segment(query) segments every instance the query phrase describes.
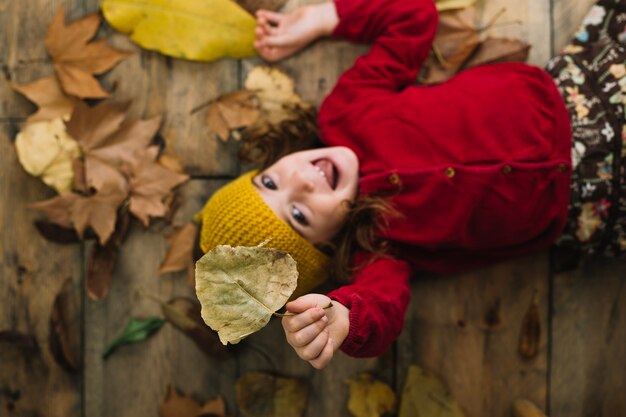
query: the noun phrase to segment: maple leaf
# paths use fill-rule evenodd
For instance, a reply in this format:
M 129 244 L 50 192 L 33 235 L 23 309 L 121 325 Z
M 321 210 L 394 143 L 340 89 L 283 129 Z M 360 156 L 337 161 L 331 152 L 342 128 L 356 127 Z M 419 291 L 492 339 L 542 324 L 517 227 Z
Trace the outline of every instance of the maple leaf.
M 31 83 L 21 85 L 17 84 L 12 85 L 13 89 L 23 95 L 38 106 L 38 110 L 27 118 L 27 122 L 44 121 L 51 120 L 59 117 L 68 120 L 77 101 L 75 98 L 65 95 L 59 84 L 57 77 L 55 75 L 40 79 Z
M 229 136 L 229 130 L 248 126 L 254 123 L 260 117 L 260 112 L 255 102 L 255 94 L 253 91 L 244 90 L 222 95 L 211 104 L 206 115 L 206 122 L 209 129 L 217 134 L 219 138 L 226 142 Z
M 88 43 L 94 36 L 101 22 L 101 16 L 96 13 L 88 15 L 71 23 L 66 26 L 64 22 L 64 13 L 63 8 L 59 7 L 49 27 L 44 43 L 54 62 L 55 70 L 64 91 L 68 94 L 81 98 L 103 98 L 110 95 L 102 89 L 98 81 L 94 78 L 94 74 L 101 74 L 107 71 L 127 56 L 128 52 L 120 51 L 110 47 L 104 39 Z
M 114 230 L 118 208 L 128 195 L 110 184 L 92 195 L 84 196 L 74 193 L 65 193 L 51 199 L 29 205 L 33 208 L 46 214 L 50 221 L 64 227 L 74 227 L 81 239 L 87 227 L 91 227 L 98 236 L 101 244 L 107 242 Z
M 131 213 L 141 220 L 144 225 L 148 225 L 150 217 L 164 216 L 167 212 L 168 208 L 164 201 L 174 188 L 189 179 L 187 175 L 178 173 L 171 170 L 156 162 L 156 154 L 152 154 L 149 151 L 138 154 L 139 159 L 130 165 L 130 170 L 129 174 L 130 182 L 130 209 Z

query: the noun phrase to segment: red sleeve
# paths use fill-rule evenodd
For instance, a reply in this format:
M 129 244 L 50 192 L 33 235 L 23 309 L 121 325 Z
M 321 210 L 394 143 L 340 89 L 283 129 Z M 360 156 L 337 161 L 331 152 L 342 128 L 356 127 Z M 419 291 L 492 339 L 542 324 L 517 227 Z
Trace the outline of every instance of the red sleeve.
M 368 54 L 358 58 L 353 67 L 343 74 L 336 88 L 340 90 L 350 90 L 356 86 L 360 92 L 364 88 L 381 88 L 395 92 L 399 89 L 414 82 L 419 68 L 426 58 L 431 47 L 436 30 L 438 16 L 433 0 L 336 0 L 335 4 L 340 21 L 332 35 L 359 42 L 374 42 Z
M 405 313 L 410 299 L 410 288 L 408 280 L 411 270 L 407 262 L 391 259 L 378 259 L 360 270 L 352 284 L 344 286 L 332 292 L 328 296 L 346 306 L 350 311 L 350 325 L 349 334 L 341 346 L 341 350 L 348 355 L 356 357 L 368 357 L 379 356 L 387 350 L 402 331 Z

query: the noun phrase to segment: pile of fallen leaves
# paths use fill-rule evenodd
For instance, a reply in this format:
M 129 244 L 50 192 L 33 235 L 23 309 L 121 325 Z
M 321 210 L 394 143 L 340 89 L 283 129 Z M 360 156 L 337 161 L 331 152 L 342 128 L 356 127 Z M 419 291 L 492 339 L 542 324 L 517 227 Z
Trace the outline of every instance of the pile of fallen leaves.
M 126 52 L 115 50 L 103 40 L 91 41 L 102 21 L 98 14 L 91 14 L 65 26 L 63 10 L 59 8 L 48 30 L 45 45 L 54 64 L 55 74 L 28 84 L 13 86 L 16 90 L 38 105 L 38 111 L 31 115 L 16 137 L 15 144 L 19 160 L 27 172 L 38 177 L 59 192 L 59 196 L 30 205 L 46 215 L 48 220 L 35 223 L 45 237 L 60 243 L 71 243 L 87 237 L 98 238 L 91 252 L 86 280 L 86 289 L 91 298 L 100 299 L 108 293 L 117 250 L 128 228 L 130 214 L 147 226 L 152 218 L 167 216 L 174 189 L 188 179 L 170 155 L 160 155 L 161 149 L 152 143 L 161 123 L 160 115 L 146 120 L 131 120 L 126 116 L 130 103 L 103 102 L 91 108 L 83 99 L 96 99 L 108 96 L 94 76 L 110 69 L 126 56 Z

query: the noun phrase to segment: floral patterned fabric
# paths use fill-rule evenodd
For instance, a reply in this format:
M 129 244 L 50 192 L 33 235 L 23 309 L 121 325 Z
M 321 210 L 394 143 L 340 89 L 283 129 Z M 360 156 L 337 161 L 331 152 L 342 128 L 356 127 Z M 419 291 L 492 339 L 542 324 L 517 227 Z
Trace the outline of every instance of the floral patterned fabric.
M 547 70 L 555 80 L 570 112 L 573 136 L 572 149 L 572 159 L 573 165 L 569 219 L 562 236 L 556 243 L 557 252 L 574 254 L 574 260 L 581 253 L 600 253 L 611 256 L 626 257 L 626 61 L 626 0 L 600 0 L 594 5 L 585 18 L 572 43 L 566 46 L 562 52 L 548 63 Z

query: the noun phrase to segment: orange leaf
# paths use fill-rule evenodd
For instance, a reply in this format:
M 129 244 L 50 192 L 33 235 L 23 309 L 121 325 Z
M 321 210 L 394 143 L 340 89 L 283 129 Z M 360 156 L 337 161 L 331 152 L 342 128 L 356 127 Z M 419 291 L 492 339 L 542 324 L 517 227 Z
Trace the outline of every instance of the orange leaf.
M 193 252 L 197 234 L 197 227 L 195 223 L 189 222 L 184 226 L 176 229 L 176 231 L 167 237 L 169 248 L 165 258 L 159 269 L 159 273 L 173 272 L 182 270 L 190 267 L 194 268 L 193 256 Z
M 223 397 L 221 395 L 213 399 L 208 400 L 201 409 L 198 415 L 198 417 L 207 415 L 211 416 L 220 417 L 226 417 L 226 412 L 225 405 Z
M 108 96 L 94 77 L 94 74 L 100 74 L 110 69 L 129 54 L 126 52 L 117 50 L 109 46 L 104 40 L 89 42 L 95 34 L 101 22 L 100 14 L 91 14 L 75 21 L 66 26 L 64 22 L 64 11 L 60 6 L 48 29 L 44 43 L 54 62 L 54 66 L 64 91 L 68 94 L 81 98 L 103 98 Z
M 60 86 L 56 76 L 45 77 L 31 83 L 22 85 L 14 84 L 13 89 L 23 95 L 38 106 L 38 110 L 27 118 L 27 122 L 50 120 L 54 119 L 58 117 L 65 118 L 71 114 L 77 99 L 65 95 Z

